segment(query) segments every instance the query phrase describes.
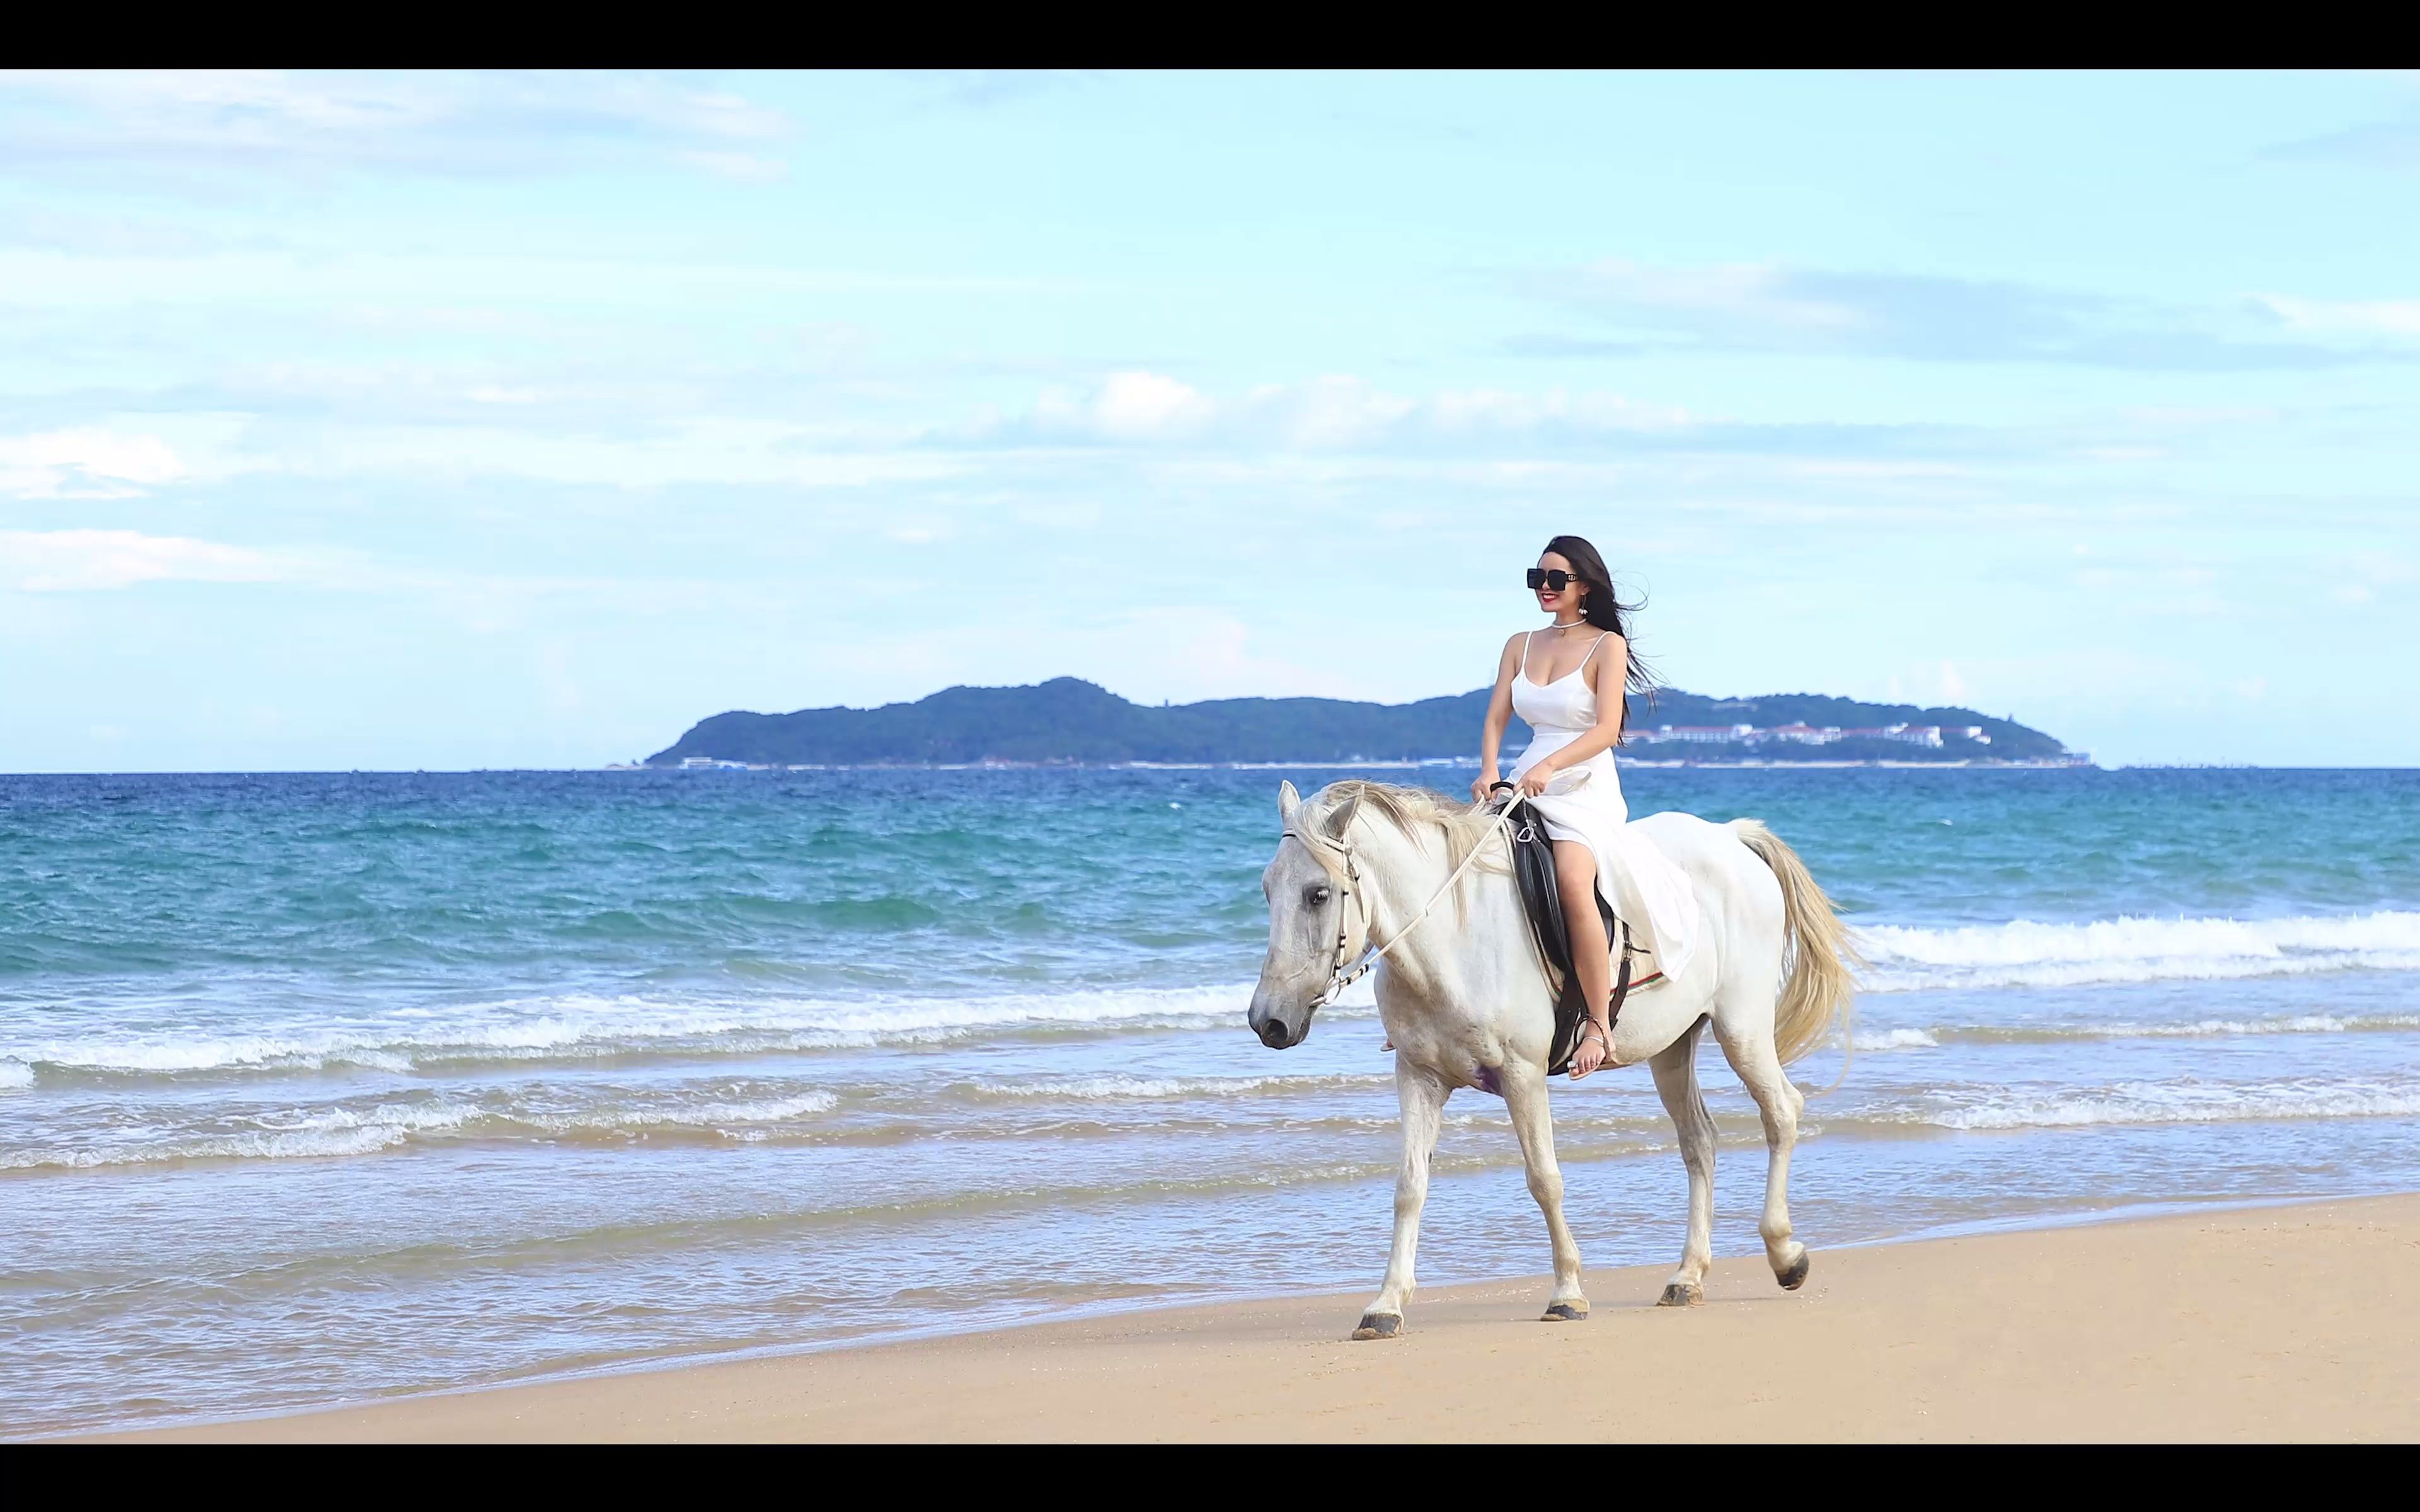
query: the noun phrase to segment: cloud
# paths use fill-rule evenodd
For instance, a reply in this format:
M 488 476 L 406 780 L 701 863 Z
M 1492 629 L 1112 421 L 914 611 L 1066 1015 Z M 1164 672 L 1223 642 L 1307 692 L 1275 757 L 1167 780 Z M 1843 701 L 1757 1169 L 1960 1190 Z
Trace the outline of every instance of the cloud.
M 2294 330 L 2331 333 L 2348 332 L 2367 336 L 2420 337 L 2420 300 L 2395 300 L 2362 301 L 2328 301 L 2271 295 L 2256 296 L 2256 305 Z
M 236 582 L 274 581 L 293 576 L 293 563 L 275 555 L 246 548 L 180 537 L 149 535 L 127 530 L 66 530 L 46 532 L 0 531 L 0 588 L 26 592 L 69 592 L 126 589 L 141 582 L 169 580 Z
M 0 493 L 23 498 L 111 498 L 131 496 L 186 476 L 190 471 L 164 440 L 153 436 L 124 433 L 87 425 L 0 440 Z
M 2140 371 L 2217 371 L 2310 368 L 2409 359 L 2412 354 L 2389 347 L 2273 339 L 2273 318 L 2257 337 L 2229 332 L 2242 312 L 2189 309 L 2011 282 L 1750 265 L 1662 270 L 1617 259 L 1521 279 L 1525 290 L 1584 315 L 1601 330 L 1517 335 L 1506 344 L 1515 354 L 1538 356 L 1621 356 L 1670 351 L 1808 352 L 1961 363 L 2050 363 Z
M 787 163 L 781 159 L 742 152 L 692 150 L 676 153 L 677 159 L 713 177 L 742 182 L 770 182 L 787 176 Z
M 0 215 L 0 244 L 53 252 L 116 257 L 164 258 L 206 256 L 234 250 L 262 251 L 275 247 L 277 239 L 262 232 L 237 237 L 174 221 L 29 207 Z
M 1008 416 L 987 408 L 954 435 L 956 444 L 1008 446 L 1077 443 L 1179 444 L 1234 450 L 1346 452 L 1386 447 L 1437 448 L 1506 438 L 1550 441 L 1616 432 L 1641 432 L 1686 425 L 1690 416 L 1677 408 L 1641 404 L 1617 393 L 1556 389 L 1536 394 L 1492 389 L 1448 390 L 1423 396 L 1391 393 L 1352 375 L 1326 375 L 1302 383 L 1256 385 L 1232 399 L 1221 400 L 1171 377 L 1143 371 L 1112 372 L 1090 392 L 1047 387 L 1025 416 Z
M 728 177 L 778 175 L 779 160 L 743 148 L 779 142 L 793 133 L 787 116 L 725 90 L 660 76 L 483 73 L 379 75 L 198 70 L 0 74 L 0 164 L 88 175 L 96 170 L 131 169 L 151 175 L 216 177 L 236 169 L 309 174 L 365 167 L 468 174 L 525 173 L 641 154 Z
M 1356 377 L 1326 376 L 1302 385 L 1260 387 L 1246 395 L 1246 423 L 1258 422 L 1264 431 L 1289 448 L 1300 450 L 1338 450 L 1368 446 L 1381 441 L 1420 409 L 1418 400 L 1382 392 Z
M 945 84 L 943 98 L 949 104 L 976 109 L 985 109 L 1038 95 L 1067 85 L 1083 76 L 1076 71 L 1061 69 L 1018 69 L 938 70 L 930 75 Z
M 2396 121 L 2371 122 L 2285 144 L 2271 150 L 2271 156 L 2390 169 L 2420 168 L 2420 117 Z
M 1066 402 L 1047 394 L 1043 401 L 1051 422 L 1091 430 L 1112 440 L 1141 440 L 1187 436 L 1199 432 L 1214 416 L 1217 409 L 1207 397 L 1177 379 L 1142 370 L 1111 373 L 1087 403 L 1077 409 L 1062 408 Z

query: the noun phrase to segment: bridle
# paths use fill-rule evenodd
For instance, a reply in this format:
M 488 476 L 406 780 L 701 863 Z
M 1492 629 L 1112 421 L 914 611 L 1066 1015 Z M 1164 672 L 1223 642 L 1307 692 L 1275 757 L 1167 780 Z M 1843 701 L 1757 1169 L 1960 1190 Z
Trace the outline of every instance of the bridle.
M 1311 1014 L 1331 1005 L 1342 993 L 1373 969 L 1381 959 L 1410 935 L 1474 864 L 1497 834 L 1506 834 L 1514 844 L 1534 839 L 1534 820 L 1525 817 L 1522 831 L 1515 833 L 1507 828 L 1516 809 L 1524 809 L 1512 783 L 1498 781 L 1490 790 L 1512 789 L 1517 795 L 1497 812 L 1486 840 L 1481 840 L 1416 916 L 1382 946 L 1373 943 L 1374 919 L 1366 902 L 1358 905 L 1363 916 L 1364 953 L 1348 970 L 1345 964 L 1351 931 L 1351 904 L 1345 903 L 1362 889 L 1349 836 L 1360 799 L 1357 794 L 1333 845 L 1342 854 L 1348 886 L 1339 889 L 1340 923 L 1326 983 L 1306 1012 Z M 1309 847 L 1312 841 L 1299 830 L 1289 829 Z

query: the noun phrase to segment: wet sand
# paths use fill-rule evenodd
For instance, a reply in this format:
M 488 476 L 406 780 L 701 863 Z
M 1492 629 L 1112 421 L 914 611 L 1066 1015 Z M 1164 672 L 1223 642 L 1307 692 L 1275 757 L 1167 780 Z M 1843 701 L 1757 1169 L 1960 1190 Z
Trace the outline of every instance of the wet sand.
M 1522 1443 L 1798 1440 L 2420 1440 L 2420 1196 L 2407 1195 L 1817 1252 L 1807 1286 L 1785 1294 L 1758 1257 L 1717 1261 L 1699 1308 L 1656 1309 L 1666 1267 L 1590 1273 L 1590 1319 L 1572 1325 L 1536 1321 L 1549 1287 L 1544 1278 L 1432 1288 L 1416 1299 L 1398 1340 L 1346 1342 L 1367 1292 L 1156 1310 L 882 1346 L 406 1398 L 296 1415 L 167 1429 L 142 1437 L 212 1441 L 1502 1441 Z

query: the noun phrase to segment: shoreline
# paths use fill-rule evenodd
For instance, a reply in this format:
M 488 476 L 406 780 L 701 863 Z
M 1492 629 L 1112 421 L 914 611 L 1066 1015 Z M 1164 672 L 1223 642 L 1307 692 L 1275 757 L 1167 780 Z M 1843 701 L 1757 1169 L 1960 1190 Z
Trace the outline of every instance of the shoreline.
M 82 1434 L 78 1438 L 200 1442 L 1086 1440 L 1404 1439 L 1552 1443 L 1586 1437 L 1661 1443 L 1676 1419 L 1640 1404 L 1684 1396 L 1705 1436 L 1737 1439 L 2420 1439 L 2420 1194 L 2222 1206 L 1821 1249 L 1806 1289 L 1778 1291 L 1760 1256 L 1717 1259 L 1700 1309 L 1653 1308 L 1668 1266 L 1590 1271 L 1588 1323 L 1538 1324 L 1546 1280 L 1517 1277 L 1422 1289 L 1400 1340 L 1345 1342 L 1365 1294 L 1283 1297 L 1109 1310 L 971 1332 L 559 1377 L 256 1417 Z

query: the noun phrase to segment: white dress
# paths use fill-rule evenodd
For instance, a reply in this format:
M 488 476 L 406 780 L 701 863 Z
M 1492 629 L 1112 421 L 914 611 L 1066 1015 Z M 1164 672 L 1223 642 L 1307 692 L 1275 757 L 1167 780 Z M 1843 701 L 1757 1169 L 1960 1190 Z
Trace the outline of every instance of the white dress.
M 1652 958 L 1634 964 L 1634 981 L 1660 973 L 1677 979 L 1693 954 L 1699 931 L 1698 904 L 1686 875 L 1660 849 L 1630 828 L 1616 762 L 1609 748 L 1555 774 L 1544 794 L 1531 800 L 1553 840 L 1585 842 L 1595 856 L 1598 889 L 1618 918 L 1628 924 L 1635 949 L 1644 949 Z M 1582 674 L 1596 653 L 1594 644 L 1578 669 L 1548 685 L 1534 684 L 1528 677 L 1528 643 L 1525 640 L 1521 666 L 1512 682 L 1512 708 L 1533 728 L 1533 738 L 1512 770 L 1514 782 L 1540 760 L 1594 728 L 1598 712 L 1595 693 Z

